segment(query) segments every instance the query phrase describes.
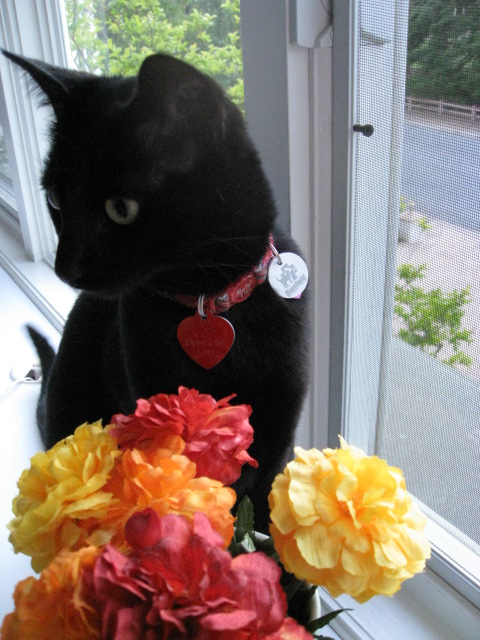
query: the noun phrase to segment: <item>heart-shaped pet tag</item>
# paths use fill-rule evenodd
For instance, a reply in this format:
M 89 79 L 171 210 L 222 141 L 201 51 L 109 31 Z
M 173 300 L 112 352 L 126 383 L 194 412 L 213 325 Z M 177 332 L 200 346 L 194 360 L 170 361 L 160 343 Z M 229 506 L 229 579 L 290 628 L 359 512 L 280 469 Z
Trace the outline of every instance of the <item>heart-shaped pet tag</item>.
M 198 312 L 193 316 L 185 318 L 179 325 L 177 331 L 177 337 L 182 348 L 192 360 L 205 369 L 211 369 L 224 359 L 232 347 L 235 337 L 235 332 L 231 323 L 223 317 L 214 315 L 207 311 L 206 317 L 202 317 Z

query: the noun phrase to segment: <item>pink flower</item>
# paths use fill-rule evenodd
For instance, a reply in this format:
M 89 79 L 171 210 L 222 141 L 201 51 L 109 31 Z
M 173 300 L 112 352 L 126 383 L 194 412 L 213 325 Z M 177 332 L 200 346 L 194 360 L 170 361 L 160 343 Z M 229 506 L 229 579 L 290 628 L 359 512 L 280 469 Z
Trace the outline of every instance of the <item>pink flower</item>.
M 222 548 L 223 540 L 213 529 L 204 514 L 197 513 L 192 524 L 182 516 L 168 515 L 161 518 L 150 508 L 131 517 L 126 528 L 126 538 L 131 548 L 130 555 L 125 555 L 111 546 L 107 546 L 95 563 L 90 585 L 101 614 L 103 636 L 116 640 L 192 639 L 203 640 L 283 640 L 311 638 L 304 628 L 286 617 L 286 599 L 279 582 L 280 570 L 276 563 L 260 552 L 233 557 Z
M 179 438 L 184 444 L 184 451 L 175 451 L 185 455 L 197 465 L 197 476 L 206 476 L 220 481 L 225 485 L 229 485 L 239 478 L 243 464 L 247 463 L 254 467 L 258 466 L 256 461 L 246 452 L 253 439 L 253 429 L 249 422 L 251 408 L 247 405 L 229 405 L 233 395 L 217 402 L 212 396 L 188 389 L 180 386 L 178 395 L 157 394 L 147 400 L 139 399 L 134 414 L 127 416 L 118 413 L 112 417 L 112 421 L 116 426 L 109 431 L 118 441 L 121 448 L 137 448 L 147 452 L 160 448 L 170 448 L 174 442 L 177 447 Z

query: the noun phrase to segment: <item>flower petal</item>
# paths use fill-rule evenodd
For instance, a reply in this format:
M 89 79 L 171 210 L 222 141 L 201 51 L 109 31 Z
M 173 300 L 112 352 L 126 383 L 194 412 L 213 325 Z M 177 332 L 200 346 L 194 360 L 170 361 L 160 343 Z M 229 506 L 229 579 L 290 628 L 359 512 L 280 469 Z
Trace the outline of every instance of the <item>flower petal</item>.
M 295 532 L 294 537 L 297 543 L 299 550 L 306 562 L 316 568 L 321 568 L 321 569 L 334 567 L 337 563 L 341 549 L 341 542 L 336 538 L 329 537 L 329 528 L 317 522 L 314 526 L 298 528 Z
M 290 507 L 290 501 L 288 491 L 289 483 L 289 479 L 282 474 L 278 474 L 273 483 L 269 497 L 270 515 L 271 520 L 282 533 L 286 534 L 292 531 L 298 526 L 298 522 Z

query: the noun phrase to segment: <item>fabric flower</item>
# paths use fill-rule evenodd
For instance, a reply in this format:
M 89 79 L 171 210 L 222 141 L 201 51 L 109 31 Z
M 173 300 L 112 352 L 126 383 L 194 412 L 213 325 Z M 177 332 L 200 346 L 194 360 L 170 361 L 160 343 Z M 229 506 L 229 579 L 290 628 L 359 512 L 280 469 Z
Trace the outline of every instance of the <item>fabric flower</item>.
M 89 605 L 90 595 L 84 588 L 82 578 L 85 572 L 92 571 L 96 559 L 99 554 L 99 548 L 87 547 L 76 552 L 62 551 L 48 567 L 43 570 L 39 578 L 30 577 L 18 583 L 14 593 L 15 611 L 4 618 L 0 633 L 2 640 L 51 640 L 64 638 L 70 640 L 101 639 L 101 615 Z
M 152 509 L 133 515 L 126 527 L 127 540 L 133 549 L 128 556 L 108 545 L 97 560 L 91 578 L 96 608 L 101 612 L 104 637 L 120 640 L 127 637 L 131 640 L 161 637 L 165 640 L 187 638 L 206 640 L 238 640 L 312 638 L 307 632 L 294 621 L 286 619 L 286 598 L 279 584 L 280 570 L 276 563 L 260 553 L 242 555 L 233 559 L 222 547 L 223 542 L 203 514 L 197 513 L 191 523 L 181 516 L 170 515 L 160 518 Z
M 225 548 L 232 540 L 234 518 L 230 512 L 237 498 L 234 490 L 213 479 L 205 477 L 196 477 L 196 465 L 185 456 L 175 455 L 165 457 L 165 450 L 159 450 L 148 457 L 143 451 L 127 449 L 123 454 L 112 471 L 110 480 L 105 484 L 105 490 L 113 496 L 111 506 L 103 517 L 101 522 L 84 521 L 80 526 L 85 526 L 90 532 L 97 528 L 95 535 L 100 535 L 113 544 L 120 545 L 124 542 L 124 528 L 127 521 L 134 513 L 150 507 L 161 516 L 171 513 L 177 513 L 193 519 L 195 512 L 202 512 L 208 517 L 213 527 L 221 535 Z M 88 539 L 94 541 L 94 537 Z
M 227 547 L 233 535 L 233 517 L 230 511 L 236 500 L 235 492 L 217 481 L 204 477 L 196 478 L 196 465 L 184 456 L 174 455 L 167 449 L 158 449 L 147 455 L 137 449 L 121 451 L 109 428 L 103 429 L 99 422 L 92 425 L 86 424 L 77 428 L 74 434 L 45 453 L 36 454 L 32 459 L 30 468 L 23 472 L 18 484 L 20 492 L 13 502 L 14 518 L 9 524 L 11 542 L 15 550 L 31 556 L 33 570 L 40 571 L 64 548 L 73 550 L 89 545 L 124 544 L 124 525 L 132 514 L 151 505 L 161 516 L 174 511 L 192 519 L 195 512 L 200 511 L 207 515 Z
M 249 422 L 251 408 L 245 404 L 233 406 L 228 402 L 235 396 L 230 396 L 217 402 L 212 396 L 180 386 L 178 395 L 157 394 L 147 400 L 143 399 L 137 401 L 137 408 L 134 414 L 127 416 L 118 413 L 112 417 L 112 421 L 116 426 L 112 431 L 122 448 L 134 448 L 150 451 L 183 443 L 184 450 L 175 450 L 174 453 L 182 453 L 197 464 L 197 475 L 206 476 L 220 481 L 226 485 L 231 485 L 240 477 L 242 465 L 246 463 L 257 468 L 257 463 L 246 451 L 253 440 L 253 429 Z
M 223 547 L 223 539 L 214 530 L 204 514 L 198 512 L 190 522 L 182 516 L 168 515 L 162 518 L 151 508 L 133 515 L 127 522 L 125 533 L 128 544 L 124 553 L 110 544 L 102 548 L 89 547 L 73 552 L 63 550 L 37 579 L 28 578 L 17 585 L 15 592 L 15 611 L 5 617 L 1 632 L 2 640 L 50 640 L 55 637 L 76 640 L 108 638 L 112 640 L 194 639 L 206 640 L 307 640 L 313 637 L 294 620 L 286 617 L 286 597 L 280 586 L 280 570 L 277 564 L 262 553 L 241 555 L 233 559 Z
M 268 636 L 268 640 L 312 640 L 313 636 L 301 625 L 296 622 L 293 618 L 285 618 L 281 627 L 278 631 Z
M 7 525 L 11 532 L 9 539 L 16 551 L 32 556 L 32 566 L 35 571 L 40 571 L 54 558 L 60 549 L 80 547 L 88 535 L 80 523 L 86 519 L 101 519 L 112 505 L 112 494 L 104 490 L 104 486 L 120 454 L 116 440 L 102 426 L 100 422 L 79 426 L 73 434 L 46 452 L 37 453 L 31 460 L 30 468 L 23 472 L 18 483 L 19 495 L 13 500 L 13 511 L 16 517 Z
M 424 534 L 425 519 L 407 492 L 401 471 L 375 456 L 368 456 L 358 448 L 348 446 L 342 438 L 340 449 L 311 450 L 295 449 L 296 457 L 274 481 L 269 498 L 272 524 L 270 530 L 277 551 L 285 568 L 298 577 L 326 587 L 334 597 L 346 592 L 362 603 L 377 594 L 392 595 L 400 589 L 402 581 L 423 570 L 426 560 L 430 555 L 430 546 Z

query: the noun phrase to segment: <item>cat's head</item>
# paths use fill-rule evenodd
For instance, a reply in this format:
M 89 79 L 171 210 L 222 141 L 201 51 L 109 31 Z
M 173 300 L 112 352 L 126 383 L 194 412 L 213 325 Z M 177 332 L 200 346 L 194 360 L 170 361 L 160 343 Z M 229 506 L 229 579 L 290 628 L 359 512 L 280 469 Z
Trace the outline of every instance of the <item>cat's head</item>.
M 53 109 L 51 144 L 42 179 L 51 216 L 59 238 L 55 269 L 60 278 L 75 287 L 98 292 L 118 293 L 148 282 L 171 291 L 197 294 L 216 292 L 250 267 L 263 252 L 274 215 L 269 191 L 256 154 L 246 133 L 241 114 L 215 82 L 189 65 L 170 56 L 155 54 L 145 59 L 136 77 L 102 77 L 57 67 L 4 52 L 13 61 L 28 73 Z

